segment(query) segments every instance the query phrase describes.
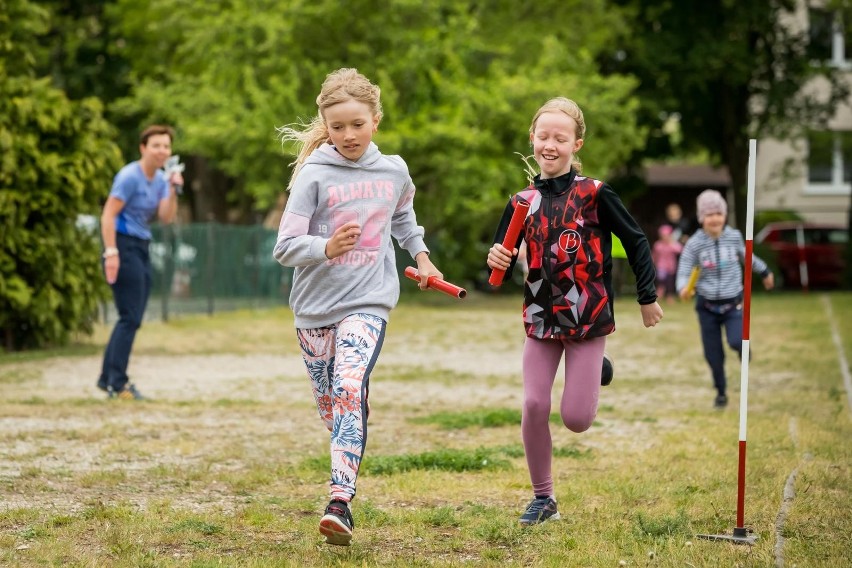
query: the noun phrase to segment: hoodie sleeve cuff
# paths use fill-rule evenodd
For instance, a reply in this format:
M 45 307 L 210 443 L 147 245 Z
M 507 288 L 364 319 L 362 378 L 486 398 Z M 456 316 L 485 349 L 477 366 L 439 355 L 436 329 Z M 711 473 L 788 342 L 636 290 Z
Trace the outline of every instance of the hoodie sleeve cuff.
M 426 252 L 427 254 L 431 251 L 427 248 L 423 239 L 419 237 L 416 237 L 409 240 L 405 247 L 413 259 L 421 252 Z
M 326 245 L 329 239 L 321 238 L 317 238 L 313 240 L 310 246 L 310 251 L 312 259 L 319 261 L 323 261 L 328 260 L 326 253 Z

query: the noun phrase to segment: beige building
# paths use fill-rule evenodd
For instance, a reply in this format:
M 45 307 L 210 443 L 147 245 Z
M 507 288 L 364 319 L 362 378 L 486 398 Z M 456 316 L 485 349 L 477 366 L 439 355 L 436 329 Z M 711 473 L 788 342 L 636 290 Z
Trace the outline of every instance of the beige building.
M 797 213 L 806 220 L 847 223 L 852 202 L 852 99 L 841 106 L 825 128 L 811 129 L 805 139 L 790 141 L 767 139 L 758 139 L 755 204 L 756 211 L 789 211 Z M 800 2 L 800 8 L 792 25 L 807 26 L 811 40 L 807 57 L 828 62 L 845 72 L 846 80 L 852 84 L 852 22 L 843 22 L 839 15 L 830 11 Z M 826 90 L 826 85 L 815 82 L 804 87 L 817 93 Z

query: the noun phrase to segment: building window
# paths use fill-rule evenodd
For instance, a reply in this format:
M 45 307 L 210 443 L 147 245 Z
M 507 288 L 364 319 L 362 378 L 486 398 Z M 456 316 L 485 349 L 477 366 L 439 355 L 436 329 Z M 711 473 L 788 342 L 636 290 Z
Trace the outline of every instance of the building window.
M 823 9 L 809 8 L 809 33 L 808 56 L 811 61 L 818 62 L 827 62 L 840 67 L 852 67 L 852 30 L 845 27 L 840 12 L 834 12 Z
M 812 131 L 808 137 L 809 152 L 808 157 L 808 185 L 806 193 L 815 194 L 849 194 L 852 190 L 852 131 Z

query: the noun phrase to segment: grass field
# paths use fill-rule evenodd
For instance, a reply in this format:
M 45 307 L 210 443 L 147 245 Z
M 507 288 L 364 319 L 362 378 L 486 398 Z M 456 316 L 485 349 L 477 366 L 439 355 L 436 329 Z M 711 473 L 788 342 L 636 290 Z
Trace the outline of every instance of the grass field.
M 325 546 L 316 526 L 327 500 L 328 436 L 313 406 L 288 310 L 225 313 L 146 324 L 138 334 L 130 375 L 151 402 L 107 401 L 94 386 L 109 328 L 58 351 L 0 355 L 0 566 L 476 566 L 843 567 L 852 565 L 852 417 L 832 329 L 834 325 L 848 360 L 852 355 L 852 294 L 760 294 L 753 299 L 744 524 L 759 539 L 751 546 L 696 538 L 697 534 L 729 534 L 736 524 L 740 385 L 740 363 L 729 350 L 730 407 L 714 411 L 710 376 L 701 351 L 695 314 L 689 304 L 663 305 L 667 315 L 657 328 L 644 330 L 635 302 L 616 302 L 618 330 L 607 342 L 617 370 L 612 385 L 602 390 L 597 421 L 587 433 L 575 434 L 553 421 L 555 484 L 562 520 L 523 530 L 516 521 L 531 495 L 520 435 L 522 331 L 518 298 L 470 297 L 460 302 L 432 293 L 406 299 L 393 314 L 382 354 L 371 380 L 369 439 L 353 509 L 356 527 L 351 548 Z M 553 400 L 562 393 L 558 378 Z

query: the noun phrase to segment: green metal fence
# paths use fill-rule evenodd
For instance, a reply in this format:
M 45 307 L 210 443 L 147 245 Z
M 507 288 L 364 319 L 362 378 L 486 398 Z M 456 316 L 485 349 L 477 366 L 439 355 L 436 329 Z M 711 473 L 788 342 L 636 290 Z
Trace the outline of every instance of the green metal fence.
M 153 288 L 146 312 L 146 319 L 167 319 L 185 313 L 213 313 L 217 311 L 286 305 L 292 280 L 293 269 L 283 267 L 271 256 L 278 232 L 259 226 L 241 226 L 212 223 L 197 223 L 186 225 L 153 225 L 150 252 L 153 274 Z M 103 316 L 106 321 L 114 321 L 116 316 L 113 304 L 106 304 Z

